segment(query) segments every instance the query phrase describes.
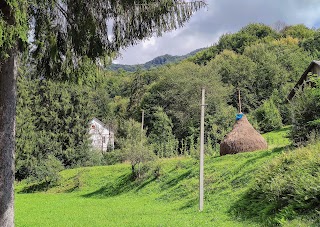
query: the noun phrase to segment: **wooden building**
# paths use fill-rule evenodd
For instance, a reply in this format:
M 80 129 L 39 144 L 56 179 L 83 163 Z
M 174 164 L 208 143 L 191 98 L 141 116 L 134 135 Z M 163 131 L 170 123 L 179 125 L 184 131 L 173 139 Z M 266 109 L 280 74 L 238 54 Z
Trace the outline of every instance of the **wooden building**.
M 303 84 L 308 82 L 310 78 L 309 79 L 309 75 L 318 74 L 316 75 L 320 76 L 320 61 L 314 61 L 316 60 L 312 61 L 299 80 L 289 94 L 287 98 L 289 101 L 295 96 L 296 92 L 296 90 L 300 88 Z
M 89 132 L 92 148 L 104 152 L 109 151 L 114 149 L 114 132 L 112 132 L 110 128 L 109 128 L 102 122 L 96 118 L 94 118 L 90 121 L 89 126 Z

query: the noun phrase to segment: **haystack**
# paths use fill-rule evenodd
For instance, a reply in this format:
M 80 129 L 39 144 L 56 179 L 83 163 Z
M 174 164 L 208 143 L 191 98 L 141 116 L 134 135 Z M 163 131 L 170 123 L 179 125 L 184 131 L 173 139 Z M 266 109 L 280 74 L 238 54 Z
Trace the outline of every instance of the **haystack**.
M 225 136 L 223 140 L 220 145 L 220 155 L 233 154 L 243 152 L 247 152 L 259 150 L 267 149 L 267 143 L 265 139 L 254 129 L 247 119 L 245 115 L 242 115 L 241 119 L 237 120 L 231 132 Z

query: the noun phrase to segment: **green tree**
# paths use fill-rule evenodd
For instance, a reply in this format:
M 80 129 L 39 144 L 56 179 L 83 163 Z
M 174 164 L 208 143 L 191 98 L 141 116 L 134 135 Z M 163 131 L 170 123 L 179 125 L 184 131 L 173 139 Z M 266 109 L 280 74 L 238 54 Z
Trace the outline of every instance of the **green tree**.
M 231 95 L 231 102 L 234 107 L 238 107 L 238 90 L 240 89 L 241 93 L 241 97 L 243 105 L 243 112 L 248 112 L 254 108 L 258 105 L 257 100 L 255 97 L 255 87 L 256 80 L 255 76 L 257 65 L 249 58 L 245 56 L 241 55 L 229 50 L 226 50 L 221 53 L 213 60 L 206 65 L 211 68 L 210 70 L 221 77 L 221 81 L 226 84 L 233 86 L 233 91 Z
M 19 84 L 17 110 L 17 128 L 16 135 L 17 139 L 16 154 L 16 175 L 17 179 L 23 179 L 28 177 L 34 168 L 36 162 L 38 162 L 45 156 L 50 154 L 53 155 L 61 161 L 65 167 L 71 167 L 79 165 L 85 165 L 90 160 L 90 155 L 88 147 L 87 128 L 87 124 L 94 113 L 98 112 L 91 106 L 92 98 L 92 94 L 88 87 L 71 83 L 54 82 L 49 80 L 34 80 L 23 77 L 19 77 Z
M 302 41 L 301 40 L 300 46 L 305 49 L 305 50 L 310 52 L 314 59 L 319 59 L 320 57 L 320 31 L 318 30 L 317 30 L 314 35 L 313 37 L 310 37 Z
M 169 118 L 161 107 L 155 107 L 155 111 L 152 117 L 152 125 L 150 130 L 149 139 L 154 146 L 154 149 L 157 156 L 161 158 L 166 157 L 171 157 L 177 155 L 178 143 L 177 139 L 176 139 L 172 133 L 172 129 L 173 125 L 171 119 Z
M 304 86 L 304 89 L 300 89 L 292 100 L 290 104 L 291 115 L 292 119 L 292 130 L 291 135 L 293 142 L 297 145 L 305 145 L 309 138 L 311 133 L 319 135 L 320 129 L 320 101 L 319 103 L 320 97 L 320 79 L 315 77 L 311 79 L 313 82 L 313 86 L 307 85 Z
M 124 123 L 124 127 L 126 135 L 125 136 L 121 143 L 121 146 L 123 150 L 124 158 L 131 162 L 132 176 L 135 177 L 140 178 L 142 173 L 141 170 L 141 164 L 145 163 L 154 159 L 154 155 L 152 147 L 149 145 L 144 131 L 142 131 L 140 124 L 132 119 L 130 119 Z
M 34 1 L 20 0 L 0 0 L 0 11 L 3 16 L 0 19 L 0 57 L 1 72 L 0 81 L 1 86 L 0 93 L 0 148 L 1 152 L 0 161 L 0 204 L 0 226 L 13 226 L 13 199 L 14 165 L 13 160 L 15 144 L 15 118 L 17 63 L 18 44 L 27 41 L 27 35 L 29 31 L 28 20 L 34 34 L 34 44 L 35 50 L 34 54 L 41 77 L 50 77 L 53 72 L 64 71 L 66 65 L 70 65 L 82 56 L 87 55 L 91 60 L 111 55 L 122 47 L 126 47 L 154 34 L 159 35 L 163 32 L 179 28 L 191 17 L 192 13 L 204 6 L 204 2 L 191 2 L 187 3 L 176 0 L 163 0 L 151 1 L 139 0 L 133 1 L 129 0 L 121 1 L 114 0 L 102 1 L 72 1 L 38 0 Z M 112 22 L 112 32 L 108 34 L 108 27 Z M 63 73 L 60 78 L 64 79 L 68 73 Z M 109 39 L 110 34 L 113 38 Z
M 29 180 L 29 181 L 34 182 L 36 182 L 40 184 L 44 183 L 47 190 L 49 186 L 55 185 L 59 180 L 60 179 L 59 172 L 64 169 L 63 165 L 62 164 L 56 157 L 52 155 L 48 155 L 47 157 L 42 157 L 35 165 L 30 175 Z
M 299 25 L 294 25 L 285 27 L 282 32 L 284 36 L 288 37 L 289 36 L 294 37 L 292 38 L 297 38 L 301 40 L 303 39 L 307 39 L 314 36 L 315 31 L 313 29 L 309 29 L 309 28 L 302 24 L 297 24 Z
M 217 111 L 220 106 L 226 105 L 228 104 L 231 91 L 230 87 L 223 84 L 220 80 L 219 75 L 213 72 L 211 67 L 208 66 L 202 67 L 191 62 L 183 62 L 183 63 L 159 69 L 161 75 L 159 81 L 152 85 L 144 97 L 141 104 L 141 108 L 145 110 L 145 122 L 150 134 L 152 130 L 154 113 L 156 112 L 156 107 L 162 107 L 165 113 L 171 120 L 173 125 L 172 130 L 173 134 L 179 141 L 179 148 L 184 151 L 190 147 L 190 136 L 193 135 L 193 141 L 197 141 L 197 137 L 199 136 L 200 116 L 200 107 L 199 103 L 201 98 L 201 89 L 204 85 L 206 88 L 206 99 L 208 104 L 207 111 L 208 115 L 220 114 Z
M 34 81 L 30 80 L 24 76 L 20 76 L 18 83 L 17 105 L 16 130 L 16 142 L 15 165 L 15 176 L 18 181 L 24 179 L 31 174 L 31 171 L 37 160 L 34 155 L 34 150 L 35 152 L 37 146 L 36 142 L 38 138 L 35 125 L 35 120 L 36 116 L 33 114 L 34 108 L 35 91 L 37 90 L 37 85 Z
M 282 127 L 282 119 L 279 111 L 272 99 L 271 99 L 264 101 L 264 102 L 258 109 L 254 111 L 254 114 L 258 122 L 259 128 L 264 132 L 268 132 L 279 129 Z
M 222 36 L 219 41 L 218 45 L 217 45 L 220 52 L 226 49 L 235 51 L 237 53 L 243 53 L 244 50 L 246 46 L 249 46 L 259 41 L 260 40 L 268 41 L 273 40 L 279 36 L 272 28 L 263 24 L 249 24 L 241 29 L 239 32 L 232 34 L 227 34 Z

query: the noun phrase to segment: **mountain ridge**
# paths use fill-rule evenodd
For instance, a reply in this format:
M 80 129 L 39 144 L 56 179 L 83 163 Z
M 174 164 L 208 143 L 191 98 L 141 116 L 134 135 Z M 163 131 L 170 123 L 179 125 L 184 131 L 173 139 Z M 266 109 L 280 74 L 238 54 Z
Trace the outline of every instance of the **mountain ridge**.
M 180 55 L 173 55 L 167 54 L 156 57 L 153 59 L 143 64 L 125 65 L 127 64 L 112 64 L 107 68 L 114 71 L 121 69 L 122 69 L 129 72 L 133 72 L 138 70 L 139 69 L 146 70 L 150 69 L 154 67 L 158 67 L 164 65 L 181 61 L 196 54 L 201 51 L 207 49 L 205 48 L 199 48 L 184 55 L 178 56 Z

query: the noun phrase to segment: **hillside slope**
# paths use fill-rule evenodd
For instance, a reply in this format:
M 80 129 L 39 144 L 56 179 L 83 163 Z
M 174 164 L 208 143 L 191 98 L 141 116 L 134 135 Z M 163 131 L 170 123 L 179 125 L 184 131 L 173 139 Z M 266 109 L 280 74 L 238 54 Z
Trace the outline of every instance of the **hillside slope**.
M 198 213 L 198 160 L 191 158 L 179 158 L 162 160 L 147 169 L 144 177 L 140 180 L 132 180 L 129 164 L 72 169 L 61 172 L 62 179 L 59 185 L 50 189 L 45 193 L 24 193 L 33 187 L 22 182 L 16 186 L 16 226 L 261 226 L 262 219 L 238 215 L 234 211 L 242 205 L 246 194 L 252 186 L 258 172 L 265 163 L 269 163 L 281 154 L 288 145 L 290 141 L 286 138 L 289 128 L 284 129 L 264 135 L 270 145 L 270 150 L 217 157 L 206 157 L 205 164 L 205 207 L 202 213 Z M 298 220 L 295 221 L 301 226 L 306 222 Z M 255 201 L 246 201 L 250 204 Z

